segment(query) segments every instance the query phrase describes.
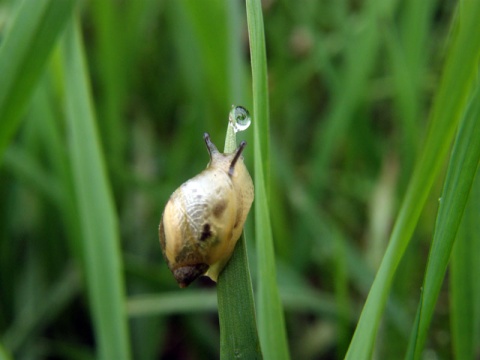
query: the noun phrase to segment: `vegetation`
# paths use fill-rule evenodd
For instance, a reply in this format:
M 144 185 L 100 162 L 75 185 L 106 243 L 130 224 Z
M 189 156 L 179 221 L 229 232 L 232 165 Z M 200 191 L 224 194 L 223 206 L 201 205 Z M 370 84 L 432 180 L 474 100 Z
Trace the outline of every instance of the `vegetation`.
M 479 272 L 480 214 L 480 88 L 477 77 L 480 52 L 480 2 L 474 1 L 271 1 L 110 1 L 0 0 L 0 277 L 0 358 L 137 359 L 262 357 L 266 359 L 403 358 L 474 359 L 480 356 L 480 283 L 475 277 Z M 156 229 L 168 197 L 183 182 L 201 171 L 209 161 L 202 136 L 207 130 L 217 145 L 223 141 L 232 103 L 251 109 L 252 127 L 236 136 L 248 142 L 244 155 L 256 187 L 255 200 L 240 244 L 217 286 L 204 277 L 180 291 L 162 257 Z

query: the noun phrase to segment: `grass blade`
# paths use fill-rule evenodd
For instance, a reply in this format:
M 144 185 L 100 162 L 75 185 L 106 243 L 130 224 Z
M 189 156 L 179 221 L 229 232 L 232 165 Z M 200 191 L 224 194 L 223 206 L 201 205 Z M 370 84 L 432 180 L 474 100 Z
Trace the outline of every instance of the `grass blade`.
M 221 359 L 230 359 L 238 357 L 249 359 L 262 359 L 262 354 L 259 342 L 255 318 L 255 310 L 252 287 L 246 251 L 246 247 L 244 235 L 242 235 L 228 264 L 220 275 L 217 287 L 218 295 L 218 309 L 220 328 L 220 345 Z
M 410 338 L 414 343 L 414 354 L 411 358 L 420 359 L 426 339 L 429 326 L 434 311 L 437 298 L 444 278 L 456 235 L 458 230 L 480 159 L 480 112 L 480 86 L 478 86 L 473 97 L 468 110 L 461 124 L 453 150 L 448 169 L 443 192 L 437 217 L 435 231 L 426 270 L 422 294 L 419 307 L 418 332 L 414 331 L 417 336 Z
M 71 142 L 70 153 L 78 216 L 81 224 L 82 251 L 86 283 L 89 291 L 89 298 L 99 351 L 99 358 L 104 359 L 129 359 L 129 341 L 127 327 L 125 292 L 122 273 L 117 216 L 115 212 L 111 190 L 106 174 L 105 165 L 96 127 L 90 92 L 84 55 L 78 24 L 72 22 L 68 27 L 64 44 L 65 93 L 67 124 Z
M 260 146 L 260 154 L 262 154 L 262 171 L 265 177 L 265 183 L 269 187 L 270 161 L 270 136 L 269 113 L 268 94 L 267 71 L 267 66 L 263 20 L 263 16 L 261 10 L 261 3 L 256 0 L 247 0 L 246 3 L 248 29 L 251 55 L 252 81 L 254 113 L 253 119 L 254 129 L 258 129 L 254 134 L 262 136 L 261 140 L 258 145 Z M 267 196 L 270 189 L 267 188 Z
M 51 0 L 40 0 L 36 1 L 24 1 L 19 9 L 16 17 L 9 31 L 1 43 L 0 55 L 0 158 L 8 143 L 16 131 L 23 113 L 51 52 L 58 36 L 62 31 L 74 8 L 76 1 L 72 0 L 59 1 Z
M 262 359 L 262 354 L 257 329 L 252 283 L 250 274 L 245 237 L 242 233 L 231 258 L 224 270 L 220 275 L 217 287 L 219 321 L 220 325 L 220 359 L 229 359 L 241 356 L 250 359 Z M 241 98 L 241 94 L 244 89 L 238 77 L 238 63 L 240 58 L 236 48 L 238 41 L 231 41 L 229 63 L 231 68 L 237 69 L 229 72 L 229 89 L 232 100 Z M 239 21 L 236 6 L 231 3 L 227 7 L 227 12 L 230 34 L 232 38 L 238 33 Z M 232 153 L 236 147 L 236 137 L 232 127 L 227 125 L 227 130 L 224 153 Z
M 246 243 L 244 234 L 242 234 L 229 261 L 219 277 L 217 287 L 219 323 L 220 323 L 220 355 L 221 359 L 230 359 L 239 357 L 251 359 L 261 359 L 262 357 L 258 335 L 255 314 L 255 308 L 252 285 L 246 248 Z M 225 142 L 224 153 L 231 153 L 235 151 L 236 146 L 236 136 L 232 126 L 228 124 Z
M 217 308 L 217 301 L 215 291 L 193 290 L 188 292 L 181 291 L 177 292 L 172 291 L 167 293 L 147 295 L 137 295 L 133 296 L 128 299 L 127 309 L 130 317 L 136 317 L 158 315 L 166 315 L 178 313 L 214 312 Z M 239 326 L 241 323 L 237 323 Z
M 277 285 L 274 248 L 269 209 L 269 122 L 267 76 L 267 69 L 263 20 L 260 0 L 247 0 L 246 4 L 252 68 L 253 103 L 254 107 L 253 116 L 254 134 L 255 182 L 255 232 L 257 248 L 258 264 L 258 319 L 260 340 L 264 356 L 268 359 L 289 359 L 289 354 L 282 306 Z
M 474 359 L 480 350 L 478 342 L 480 335 L 480 285 L 475 275 L 480 273 L 480 263 L 477 256 L 480 252 L 480 224 L 477 217 L 480 212 L 480 175 L 478 171 L 471 193 L 454 246 L 451 263 L 451 275 L 450 279 L 451 299 L 450 305 L 451 311 L 451 327 L 453 341 L 454 359 Z
M 347 354 L 348 359 L 365 359 L 371 357 L 373 346 L 383 310 L 385 306 L 395 272 L 408 244 L 433 183 L 437 177 L 453 138 L 456 126 L 462 113 L 477 70 L 477 63 L 480 50 L 480 24 L 478 20 L 480 13 L 480 2 L 467 2 L 462 5 L 468 7 L 462 25 L 459 29 L 449 50 L 440 85 L 434 101 L 431 117 L 431 122 L 422 155 L 417 163 L 416 167 L 394 227 L 389 244 L 369 294 Z

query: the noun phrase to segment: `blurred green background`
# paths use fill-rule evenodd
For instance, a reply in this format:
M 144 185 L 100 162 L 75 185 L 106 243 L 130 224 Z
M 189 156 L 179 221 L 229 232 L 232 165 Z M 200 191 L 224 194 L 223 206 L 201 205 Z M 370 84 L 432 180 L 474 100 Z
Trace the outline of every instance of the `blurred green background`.
M 209 160 L 202 136 L 207 131 L 221 150 L 232 103 L 252 109 L 249 48 L 243 1 L 128 0 L 122 1 L 66 1 L 63 9 L 52 1 L 41 20 L 48 26 L 36 28 L 28 20 L 22 26 L 41 40 L 12 47 L 25 47 L 17 78 L 27 78 L 15 97 L 3 97 L 15 109 L 1 114 L 13 124 L 1 145 L 0 194 L 0 352 L 21 359 L 53 358 L 90 359 L 100 352 L 93 323 L 103 316 L 91 308 L 96 299 L 112 297 L 112 308 L 128 315 L 128 330 L 107 321 L 99 327 L 120 332 L 113 338 L 136 359 L 210 359 L 219 357 L 219 334 L 214 283 L 204 278 L 180 292 L 161 255 L 157 229 L 167 198 L 181 183 L 203 170 Z M 271 210 L 279 289 L 284 306 L 291 357 L 295 359 L 333 359 L 345 356 L 362 307 L 389 240 L 390 232 L 426 135 L 431 100 L 437 89 L 457 2 L 449 0 L 362 1 L 264 0 L 263 7 L 267 52 L 270 108 Z M 374 350 L 376 358 L 403 359 L 414 319 L 443 182 L 443 176 L 435 184 L 397 274 Z M 427 359 L 448 359 L 453 355 L 450 329 L 448 283 L 444 285 L 437 304 L 425 352 Z M 0 1 L 0 46 L 18 19 L 15 15 L 25 7 L 40 10 L 19 1 Z M 252 213 L 245 228 L 254 285 L 256 274 Z M 238 135 L 249 143 L 245 151 L 246 164 L 253 173 L 253 133 L 251 129 Z M 5 70 L 16 65 L 15 53 L 3 51 Z M 76 104 L 87 104 L 92 103 L 84 126 Z M 0 88 L 7 83 L 7 72 L 0 74 Z M 87 66 L 73 60 L 81 58 L 83 46 Z M 106 244 L 96 248 L 93 239 L 102 239 Z

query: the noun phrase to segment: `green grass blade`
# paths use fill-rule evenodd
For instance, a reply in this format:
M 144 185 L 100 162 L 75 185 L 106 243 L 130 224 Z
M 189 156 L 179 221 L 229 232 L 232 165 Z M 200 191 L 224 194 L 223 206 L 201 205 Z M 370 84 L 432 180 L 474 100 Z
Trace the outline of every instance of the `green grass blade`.
M 252 359 L 262 359 L 262 354 L 257 329 L 253 291 L 246 248 L 246 242 L 244 234 L 242 234 L 229 261 L 219 277 L 217 287 L 219 324 L 220 324 L 220 359 L 230 359 L 238 357 Z M 238 70 L 240 58 L 238 47 L 238 41 L 233 41 L 239 32 L 240 21 L 237 6 L 230 2 L 227 7 L 228 25 L 231 41 L 229 45 L 230 51 L 228 62 L 230 67 L 229 78 L 229 84 L 230 98 L 237 103 L 244 91 L 244 87 L 240 81 L 241 74 Z M 232 126 L 227 125 L 224 153 L 233 153 L 237 146 L 235 133 Z
M 63 31 L 65 24 L 70 17 L 76 2 L 75 0 L 56 1 L 52 0 L 40 0 L 36 1 L 24 1 L 20 7 L 16 17 L 9 31 L 1 43 L 0 51 L 0 158 L 8 143 L 18 127 L 23 113 L 59 34 Z
M 480 337 L 480 283 L 476 277 L 480 272 L 480 263 L 477 258 L 480 253 L 480 223 L 477 218 L 480 211 L 480 174 L 477 169 L 476 178 L 471 193 L 454 246 L 451 262 L 451 275 L 450 279 L 451 299 L 450 305 L 451 311 L 451 324 L 454 355 L 455 359 L 474 359 L 480 350 L 480 345 L 477 341 Z
M 255 306 L 253 298 L 253 291 L 246 248 L 246 243 L 244 234 L 242 234 L 227 265 L 220 275 L 217 286 L 218 294 L 218 309 L 220 328 L 220 350 L 222 359 L 229 359 L 240 356 L 245 358 L 258 359 L 262 358 L 256 323 L 255 312 Z M 236 136 L 232 126 L 228 125 L 227 130 L 224 150 L 225 154 L 234 152 L 236 145 Z
M 267 71 L 267 66 L 263 20 L 260 1 L 255 0 L 247 0 L 246 3 L 248 29 L 250 45 L 252 76 L 253 100 L 254 110 L 253 119 L 254 129 L 259 129 L 254 133 L 262 137 L 259 144 L 263 162 L 262 165 L 262 171 L 265 177 L 265 184 L 267 184 L 267 197 L 269 193 L 270 155 L 270 136 L 269 113 L 268 94 Z
M 480 2 L 466 2 L 463 6 L 468 7 L 459 29 L 448 52 L 443 74 L 434 102 L 431 114 L 431 123 L 422 154 L 417 164 L 393 230 L 389 244 L 369 294 L 347 354 L 348 359 L 366 359 L 371 357 L 374 343 L 383 310 L 385 306 L 395 272 L 408 244 L 433 183 L 437 177 L 453 138 L 456 126 L 462 113 L 477 70 L 477 63 L 480 50 L 480 24 L 478 20 L 480 13 Z
M 81 242 L 86 284 L 88 288 L 91 310 L 98 344 L 99 358 L 104 359 L 129 359 L 129 340 L 127 326 L 125 291 L 123 281 L 119 240 L 118 220 L 115 212 L 111 190 L 106 174 L 105 165 L 97 131 L 88 80 L 83 47 L 78 24 L 73 22 L 69 25 L 64 44 L 65 94 L 67 122 L 70 139 L 70 153 L 78 216 L 81 227 Z
M 443 192 L 437 217 L 435 231 L 427 265 L 421 299 L 419 305 L 420 311 L 417 336 L 411 338 L 415 343 L 415 352 L 413 358 L 417 359 L 421 358 L 429 327 L 435 308 L 436 301 L 444 278 L 454 242 L 464 211 L 470 191 L 478 166 L 480 158 L 480 86 L 478 86 L 473 97 L 468 110 L 460 126 L 453 150 L 448 169 Z M 460 279 L 461 282 L 468 279 Z
M 168 315 L 178 313 L 190 313 L 215 311 L 217 308 L 217 301 L 215 291 L 195 290 L 188 291 L 190 292 L 181 291 L 158 294 L 146 295 L 139 295 L 133 296 L 128 299 L 127 307 L 128 313 L 130 317 L 135 317 L 159 315 Z M 240 326 L 241 322 L 236 324 Z
M 258 265 L 258 321 L 260 340 L 264 356 L 268 359 L 289 359 L 289 353 L 282 306 L 277 285 L 274 248 L 269 209 L 269 122 L 266 55 L 261 2 L 257 0 L 247 0 L 246 4 L 252 68 L 254 141 L 255 175 L 255 234 L 257 247 Z
M 258 336 L 255 323 L 255 312 L 252 288 L 248 267 L 248 260 L 246 255 L 244 238 L 242 235 L 232 257 L 226 267 L 220 275 L 217 287 L 218 293 L 220 329 L 221 339 L 221 358 L 229 359 L 240 354 L 248 358 L 261 358 Z M 199 30 L 200 43 L 208 45 L 213 35 L 209 29 L 202 29 L 207 14 L 201 14 L 191 7 L 191 3 L 186 3 L 190 15 Z M 218 77 L 219 70 L 221 74 L 223 68 L 217 55 L 223 51 L 211 52 L 211 45 L 202 46 L 207 64 L 207 68 L 214 69 L 214 78 Z M 235 140 L 225 142 L 233 147 L 225 148 L 224 152 L 232 152 L 236 147 Z M 230 77 L 230 83 L 234 82 L 232 88 L 237 89 L 233 93 L 237 94 L 242 91 L 237 91 L 241 84 Z M 232 27 L 238 27 L 238 21 L 232 21 L 230 7 L 228 25 Z M 211 10 L 215 12 L 221 9 L 215 5 Z M 238 62 L 239 58 L 231 58 L 228 60 Z M 216 92 L 223 86 L 216 86 Z M 226 137 L 229 138 L 229 132 Z
M 182 1 L 178 3 L 184 8 L 188 21 L 194 32 L 195 38 L 198 43 L 202 61 L 207 76 L 204 80 L 202 87 L 209 88 L 212 93 L 212 98 L 228 106 L 232 104 L 226 104 L 228 92 L 228 84 L 225 80 L 227 79 L 227 56 L 226 58 L 228 44 L 227 39 L 228 34 L 225 30 L 226 26 L 227 17 L 225 17 L 227 2 L 217 1 L 209 2 L 207 5 L 200 2 L 190 1 Z
M 221 359 L 230 359 L 238 357 L 249 359 L 261 359 L 262 357 L 255 319 L 255 308 L 253 298 L 253 293 L 246 251 L 246 246 L 244 236 L 242 235 L 228 264 L 223 271 L 220 276 L 217 287 L 218 295 L 218 303 L 220 330 L 220 345 Z

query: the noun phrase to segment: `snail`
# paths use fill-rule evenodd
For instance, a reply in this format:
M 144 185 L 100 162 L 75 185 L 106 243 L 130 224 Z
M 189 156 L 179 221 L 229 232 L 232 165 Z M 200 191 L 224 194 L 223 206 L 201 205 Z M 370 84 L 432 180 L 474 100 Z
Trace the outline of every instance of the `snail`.
M 243 140 L 234 153 L 228 154 L 221 153 L 211 141 L 209 134 L 205 133 L 204 138 L 210 157 L 210 161 L 206 169 L 196 176 L 182 184 L 171 196 L 166 205 L 159 226 L 159 237 L 163 255 L 169 267 L 180 287 L 184 288 L 200 276 L 206 275 L 216 282 L 220 273 L 230 258 L 243 229 L 244 224 L 253 201 L 254 193 L 253 182 L 243 160 L 242 153 L 247 143 Z

